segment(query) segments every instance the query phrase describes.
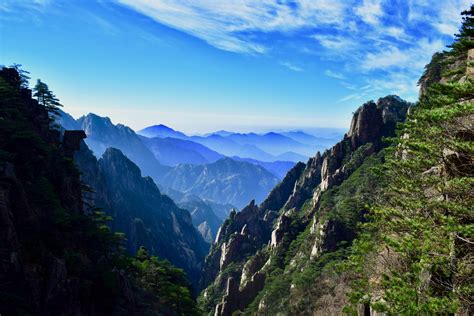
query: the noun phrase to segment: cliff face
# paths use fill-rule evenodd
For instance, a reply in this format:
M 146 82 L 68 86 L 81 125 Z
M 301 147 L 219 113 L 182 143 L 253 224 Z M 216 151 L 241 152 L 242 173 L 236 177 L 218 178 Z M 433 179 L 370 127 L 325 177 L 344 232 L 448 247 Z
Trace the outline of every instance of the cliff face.
M 192 224 L 190 213 L 176 206 L 170 198 L 161 193 L 151 178 L 141 176 L 140 169 L 117 149 L 108 148 L 98 162 L 90 150 L 83 144 L 82 148 L 76 155 L 75 160 L 83 174 L 81 179 L 92 188 L 94 192 L 89 197 L 92 204 L 112 216 L 113 220 L 110 224 L 113 231 L 126 233 L 127 239 L 127 251 L 134 255 L 142 245 L 152 254 L 169 260 L 176 266 L 184 269 L 187 273 L 191 282 L 197 284 L 205 255 L 208 247 Z
M 255 301 L 259 292 L 271 282 L 266 281 L 276 269 L 284 269 L 289 263 L 284 260 L 291 244 L 306 229 L 308 235 L 305 242 L 312 245 L 311 256 L 316 257 L 325 252 L 338 250 L 340 241 L 350 242 L 355 236 L 354 228 L 348 224 L 322 218 L 321 197 L 325 192 L 340 185 L 347 179 L 372 155 L 380 151 L 383 147 L 382 137 L 394 135 L 396 123 L 404 120 L 410 104 L 395 96 L 388 96 L 375 102 L 371 101 L 361 106 L 354 114 L 349 132 L 345 135 L 344 139 L 322 155 L 318 153 L 305 164 L 297 164 L 259 207 L 252 202 L 239 213 L 233 214 L 222 226 L 217 237 L 216 242 L 207 258 L 201 285 L 206 288 L 203 293 L 201 301 L 205 309 L 212 311 L 217 315 L 229 315 L 238 310 L 244 311 L 250 303 L 259 304 Z M 261 312 L 265 314 L 265 300 L 260 296 Z
M 92 219 L 84 215 L 81 184 L 78 171 L 72 163 L 73 152 L 79 149 L 79 143 L 85 136 L 82 131 L 75 131 L 65 134 L 61 143 L 59 131 L 50 128 L 50 114 L 31 97 L 31 91 L 23 87 L 21 78 L 14 68 L 3 68 L 0 72 L 0 149 L 0 313 L 5 315 L 32 314 L 78 315 L 123 312 L 134 312 L 133 300 L 127 287 L 128 281 L 115 272 L 109 258 L 105 256 L 108 247 L 91 236 L 97 231 Z M 108 285 L 102 278 L 107 273 L 111 281 Z M 111 284 L 115 286 L 116 291 L 112 294 Z

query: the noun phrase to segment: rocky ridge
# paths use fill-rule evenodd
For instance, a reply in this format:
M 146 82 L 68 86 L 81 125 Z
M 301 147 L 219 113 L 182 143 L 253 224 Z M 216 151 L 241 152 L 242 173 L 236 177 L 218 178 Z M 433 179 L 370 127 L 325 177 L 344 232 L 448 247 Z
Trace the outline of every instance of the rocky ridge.
M 271 253 L 284 253 L 297 235 L 311 225 L 311 234 L 320 236 L 314 240 L 312 253 L 315 257 L 325 249 L 335 248 L 339 240 L 355 238 L 349 231 L 345 232 L 336 222 L 319 220 L 318 210 L 321 194 L 331 188 L 339 185 L 353 173 L 364 161 L 369 156 L 377 152 L 384 146 L 382 138 L 393 135 L 396 123 L 404 120 L 410 104 L 395 96 L 388 96 L 375 102 L 371 101 L 360 107 L 354 114 L 349 132 L 345 135 L 343 140 L 322 154 L 318 153 L 305 164 L 297 164 L 259 207 L 252 202 L 240 212 L 231 216 L 222 226 L 210 254 L 206 259 L 206 265 L 201 283 L 205 288 L 202 301 L 207 308 L 214 311 L 216 315 L 229 315 L 238 310 L 242 311 L 254 300 L 258 293 L 265 286 L 266 270 L 273 264 Z

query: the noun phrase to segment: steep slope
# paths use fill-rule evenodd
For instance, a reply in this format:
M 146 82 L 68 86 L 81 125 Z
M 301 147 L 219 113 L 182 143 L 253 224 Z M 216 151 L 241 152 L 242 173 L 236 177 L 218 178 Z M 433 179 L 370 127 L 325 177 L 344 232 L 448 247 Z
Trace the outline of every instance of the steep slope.
M 95 192 L 91 198 L 95 207 L 102 208 L 107 214 L 112 216 L 113 220 L 110 225 L 113 231 L 126 233 L 127 237 L 127 250 L 133 254 L 143 245 L 149 253 L 167 259 L 178 267 L 183 268 L 188 274 L 190 280 L 195 284 L 198 279 L 207 247 L 200 235 L 193 226 L 189 212 L 178 207 L 169 197 L 162 195 L 152 179 L 148 177 L 142 178 L 140 169 L 117 149 L 108 148 L 98 162 L 87 147 L 83 147 L 76 155 L 76 161 L 83 174 L 82 180 L 92 188 Z
M 393 135 L 396 122 L 404 120 L 408 108 L 410 104 L 395 96 L 388 96 L 377 101 L 364 104 L 355 112 L 350 129 L 343 140 L 329 150 L 310 159 L 306 165 L 297 164 L 261 205 L 250 204 L 239 213 L 232 215 L 222 226 L 215 244 L 206 260 L 206 267 L 200 284 L 206 288 L 201 299 L 203 308 L 218 315 L 231 315 L 234 311 L 241 310 L 255 311 L 255 307 L 263 314 L 273 314 L 277 312 L 298 312 L 289 309 L 287 292 L 292 284 L 282 273 L 290 270 L 295 261 L 291 261 L 291 256 L 296 246 L 290 247 L 293 242 L 305 243 L 315 258 L 319 258 L 322 252 L 339 250 L 337 244 L 342 241 L 351 242 L 356 233 L 351 225 L 335 220 L 327 219 L 321 208 L 321 199 L 325 192 L 342 184 L 363 164 L 383 147 L 382 137 Z M 363 209 L 357 209 L 357 213 L 354 217 L 358 218 Z M 280 298 L 282 303 L 287 302 L 284 306 L 277 302 Z M 306 255 L 295 253 L 296 257 Z M 304 263 L 311 262 L 305 257 Z M 315 236 L 324 236 L 323 240 Z M 262 289 L 261 295 L 257 296 Z
M 27 80 L 14 68 L 3 68 L 0 73 L 0 313 L 4 315 L 125 315 L 158 313 L 175 315 L 196 314 L 195 303 L 192 299 L 182 272 L 167 263 L 151 257 L 142 252 L 139 258 L 128 257 L 121 249 L 122 236 L 110 232 L 106 225 L 106 218 L 97 213 L 88 213 L 83 209 L 82 187 L 77 169 L 72 160 L 74 151 L 78 150 L 80 142 L 85 136 L 84 131 L 70 131 L 61 136 L 59 131 L 51 128 L 50 112 L 31 97 L 31 90 L 27 89 Z M 176 307 L 170 299 L 180 294 L 181 304 Z
M 171 197 L 179 207 L 187 210 L 191 215 L 193 224 L 197 228 L 204 240 L 210 244 L 214 242 L 218 229 L 230 212 L 235 207 L 229 204 L 220 204 L 210 200 L 201 198 L 193 194 L 186 194 L 172 189 L 160 187 L 163 188 L 162 192 Z
M 155 179 L 169 169 L 165 166 L 161 165 L 155 158 L 151 151 L 144 145 L 138 135 L 130 128 L 121 124 L 114 125 L 108 117 L 101 117 L 91 113 L 78 119 L 77 121 L 81 129 L 85 130 L 87 137 L 86 142 L 97 157 L 101 156 L 107 148 L 111 147 L 119 149 L 130 159 L 140 167 L 144 175 L 150 176 Z
M 161 138 L 157 137 L 153 138 L 140 137 L 143 142 L 154 155 L 157 160 L 162 164 L 168 166 L 175 166 L 179 164 L 202 164 L 211 163 L 223 158 L 223 155 L 216 152 L 200 144 L 191 141 L 168 137 L 166 138 Z
M 258 166 L 245 162 L 235 161 L 229 158 L 224 158 L 211 164 L 201 165 L 180 165 L 176 167 L 159 179 L 160 183 L 173 189 L 189 194 L 193 194 L 205 199 L 210 199 L 220 204 L 229 203 L 238 207 L 242 207 L 254 198 L 259 201 L 263 200 L 270 190 L 277 184 L 278 180 L 275 176 L 266 170 Z

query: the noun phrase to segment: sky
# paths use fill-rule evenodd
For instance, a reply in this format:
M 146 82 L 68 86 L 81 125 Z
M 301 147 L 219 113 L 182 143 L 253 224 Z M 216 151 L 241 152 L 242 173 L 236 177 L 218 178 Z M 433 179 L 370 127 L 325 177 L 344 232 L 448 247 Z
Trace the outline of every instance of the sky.
M 461 22 L 460 13 L 472 3 L 468 0 L 397 0 L 393 1 L 351 0 L 111 0 L 1 0 L 0 5 L 0 64 L 7 65 L 18 63 L 31 73 L 32 83 L 38 78 L 47 83 L 64 105 L 64 110 L 75 117 L 91 112 L 111 118 L 114 123 L 122 123 L 137 130 L 153 124 L 164 124 L 188 133 L 203 133 L 222 129 L 241 132 L 273 130 L 308 129 L 318 127 L 348 128 L 353 111 L 365 102 L 390 94 L 396 94 L 410 101 L 416 101 L 418 94 L 417 80 L 434 52 L 443 50 L 452 40 Z

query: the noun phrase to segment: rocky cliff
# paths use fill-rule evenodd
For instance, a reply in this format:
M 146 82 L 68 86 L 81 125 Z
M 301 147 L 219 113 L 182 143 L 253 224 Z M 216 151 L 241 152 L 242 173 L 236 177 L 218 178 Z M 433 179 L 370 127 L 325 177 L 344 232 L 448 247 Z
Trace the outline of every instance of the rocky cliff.
M 349 132 L 345 136 L 343 140 L 322 154 L 318 153 L 305 164 L 300 163 L 294 167 L 261 205 L 250 204 L 239 213 L 233 214 L 222 226 L 208 257 L 201 284 L 205 288 L 201 298 L 201 304 L 216 315 L 229 315 L 238 310 L 244 311 L 252 303 L 260 306 L 259 312 L 265 314 L 270 312 L 263 297 L 258 297 L 259 292 L 273 282 L 267 280 L 274 272 L 290 264 L 284 260 L 290 250 L 290 246 L 306 230 L 306 243 L 311 243 L 311 256 L 315 258 L 325 252 L 336 251 L 340 242 L 350 242 L 355 236 L 354 228 L 339 221 L 326 219 L 321 208 L 321 197 L 327 191 L 339 186 L 345 181 L 371 156 L 377 153 L 384 147 L 383 137 L 394 136 L 396 123 L 404 120 L 410 104 L 395 96 L 388 96 L 375 102 L 371 101 L 361 106 L 354 114 Z
M 3 68 L 0 73 L 0 175 L 0 313 L 7 315 L 29 314 L 44 315 L 85 315 L 123 313 L 135 313 L 136 308 L 129 280 L 113 267 L 111 250 L 107 244 L 97 238 L 109 235 L 100 233 L 93 218 L 84 214 L 81 185 L 78 171 L 72 162 L 73 152 L 79 149 L 80 140 L 85 137 L 83 131 L 70 131 L 60 140 L 60 131 L 51 128 L 52 121 L 47 110 L 31 97 L 31 91 L 25 87 L 24 80 L 15 68 Z
M 113 217 L 113 221 L 109 224 L 113 231 L 126 233 L 127 239 L 127 250 L 134 255 L 142 245 L 152 254 L 169 260 L 178 267 L 182 268 L 186 271 L 191 282 L 197 284 L 205 255 L 208 247 L 192 223 L 191 216 L 188 211 L 180 208 L 167 196 L 163 195 L 150 177 L 142 177 L 140 169 L 119 150 L 112 148 L 107 149 L 98 161 L 83 142 L 80 152 L 76 153 L 75 160 L 81 170 L 83 182 L 92 188 L 93 193 L 89 194 L 89 201 L 94 207 L 102 209 L 107 214 Z
M 27 87 L 27 81 L 17 67 L 0 69 L 0 300 L 0 315 L 142 315 L 146 314 L 193 315 L 197 313 L 184 273 L 169 263 L 152 256 L 142 247 L 135 258 L 123 252 L 124 235 L 111 232 L 107 225 L 109 218 L 96 210 L 93 204 L 96 195 L 85 187 L 73 159 L 86 135 L 83 130 L 60 131 L 54 119 L 56 109 L 38 104 Z M 110 212 L 121 216 L 131 204 L 120 203 L 124 193 L 133 192 L 140 202 L 148 202 L 140 211 L 155 214 L 142 217 L 151 226 L 167 224 L 159 238 L 174 244 L 173 254 L 198 266 L 204 251 L 196 253 L 190 248 L 200 243 L 199 236 L 192 226 L 189 213 L 179 209 L 167 198 L 159 193 L 151 180 L 141 178 L 138 168 L 117 151 L 111 150 L 99 165 L 89 150 L 82 158 L 84 174 L 94 175 L 91 182 L 109 207 L 122 206 Z M 115 171 L 114 186 L 110 185 L 110 180 Z M 137 234 L 149 231 L 136 229 Z M 132 239 L 142 243 L 135 234 Z M 176 297 L 180 298 L 179 304 L 175 303 Z

